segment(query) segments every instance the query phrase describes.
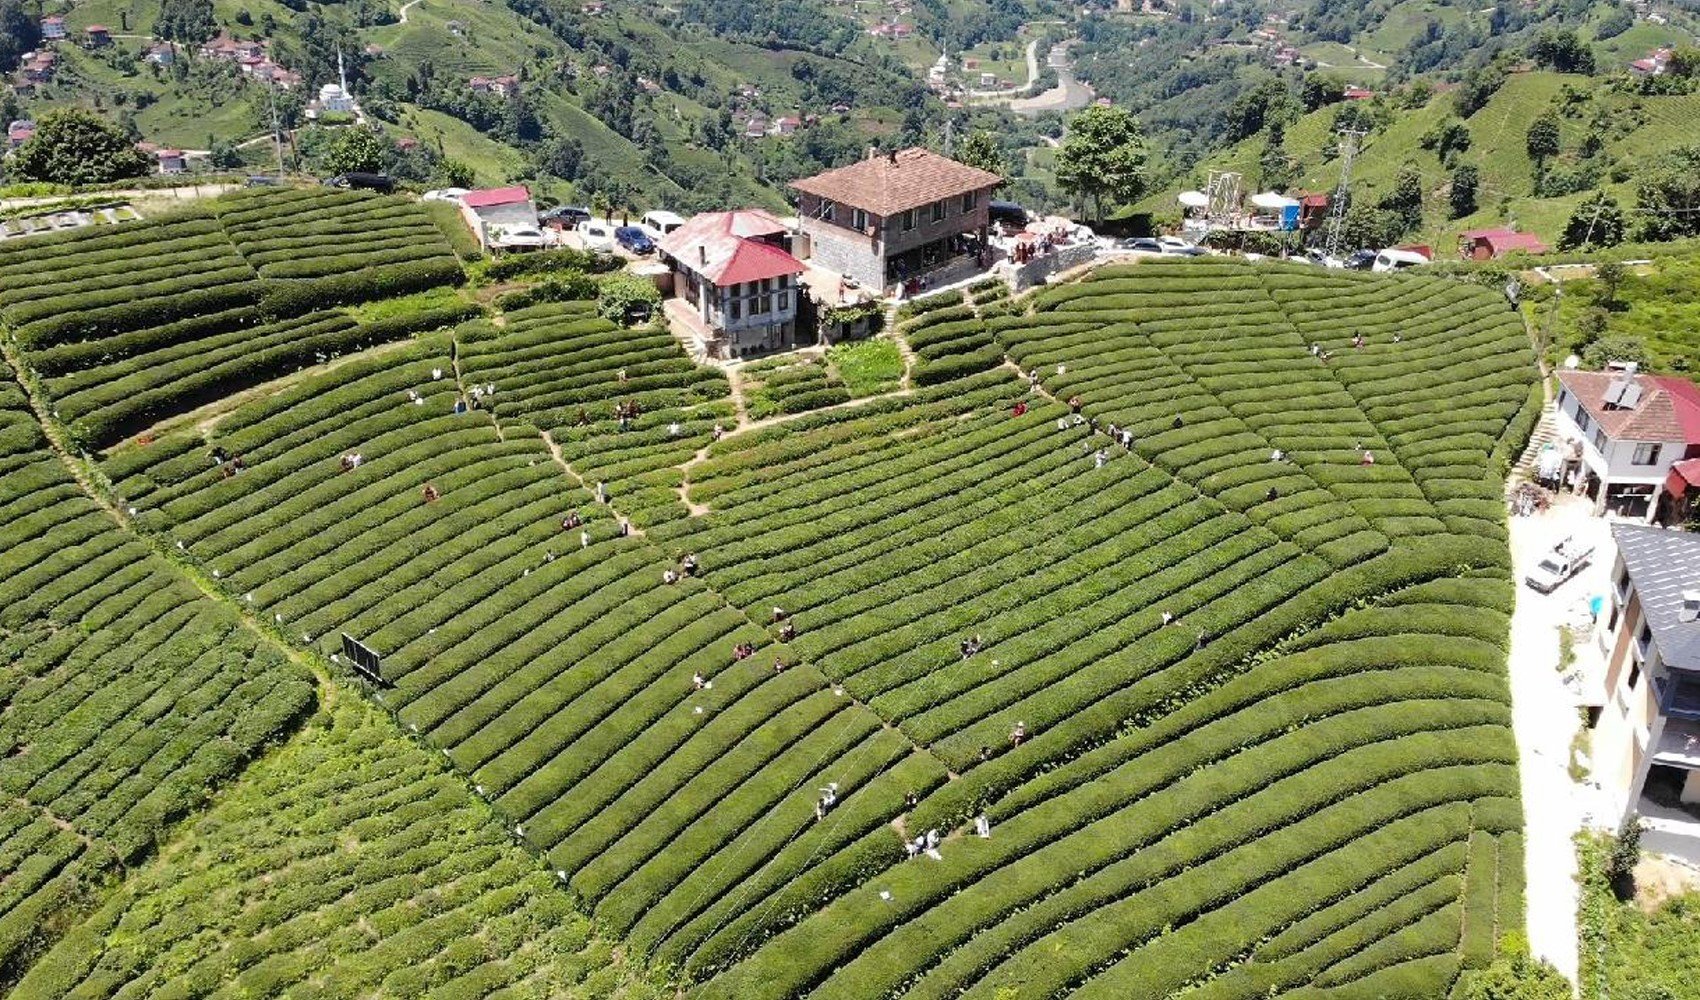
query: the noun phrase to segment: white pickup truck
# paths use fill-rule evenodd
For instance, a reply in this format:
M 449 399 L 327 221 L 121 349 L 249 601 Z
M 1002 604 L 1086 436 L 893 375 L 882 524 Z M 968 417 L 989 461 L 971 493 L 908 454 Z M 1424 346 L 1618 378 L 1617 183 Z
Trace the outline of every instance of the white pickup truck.
M 1594 551 L 1593 547 L 1582 548 L 1573 538 L 1566 538 L 1543 556 L 1536 566 L 1529 571 L 1525 579 L 1526 584 L 1538 592 L 1549 593 L 1578 573 L 1590 563 Z

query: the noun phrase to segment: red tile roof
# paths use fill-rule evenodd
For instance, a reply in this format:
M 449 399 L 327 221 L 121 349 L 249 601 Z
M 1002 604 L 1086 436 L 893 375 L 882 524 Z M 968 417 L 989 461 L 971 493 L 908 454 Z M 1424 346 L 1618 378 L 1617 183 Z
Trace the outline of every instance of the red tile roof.
M 1550 248 L 1533 234 L 1513 232 L 1492 233 L 1481 237 L 1481 242 L 1485 242 L 1495 256 L 1514 251 L 1526 251 L 1532 253 L 1546 253 Z
M 473 208 L 490 207 L 529 201 L 530 197 L 528 189 L 524 186 L 512 186 L 503 188 L 476 190 L 462 196 L 461 201 L 465 206 Z
M 801 273 L 805 270 L 804 265 L 789 253 L 763 240 L 785 234 L 788 228 L 771 214 L 759 209 L 746 209 L 737 211 L 699 214 L 663 238 L 659 244 L 661 251 L 719 287 Z
M 791 186 L 798 190 L 886 217 L 943 199 L 992 188 L 1004 180 L 999 175 L 955 161 L 921 148 L 911 148 L 892 155 L 875 155 L 852 164 L 793 182 Z
M 1561 370 L 1557 378 L 1612 439 L 1646 442 L 1684 441 L 1689 444 L 1700 444 L 1700 388 L 1687 380 L 1668 376 L 1634 375 L 1634 380 L 1641 389 L 1641 398 L 1633 409 L 1606 408 L 1605 392 L 1615 382 L 1625 377 L 1622 373 Z
M 1688 487 L 1700 486 L 1700 458 L 1682 460 L 1674 464 L 1667 481 L 1667 489 L 1674 493 L 1685 493 Z M 1671 489 L 1671 486 L 1681 484 L 1681 489 Z

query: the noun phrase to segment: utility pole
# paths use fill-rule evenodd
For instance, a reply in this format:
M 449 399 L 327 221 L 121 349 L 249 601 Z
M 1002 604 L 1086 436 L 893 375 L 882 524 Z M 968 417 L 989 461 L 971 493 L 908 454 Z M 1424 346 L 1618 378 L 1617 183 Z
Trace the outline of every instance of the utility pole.
M 268 102 L 270 111 L 277 165 L 277 173 L 280 179 L 284 176 L 284 161 L 282 145 L 282 136 L 275 104 L 275 84 L 269 84 L 268 89 Z
M 947 158 L 953 158 L 954 134 L 954 120 L 947 119 L 944 130 L 943 148 L 943 155 Z
M 1351 169 L 1361 140 L 1368 135 L 1367 130 L 1340 128 L 1336 133 L 1339 138 L 1342 154 L 1342 167 L 1339 183 L 1335 191 L 1330 209 L 1329 232 L 1326 247 L 1327 256 L 1338 258 L 1340 249 L 1339 245 L 1349 192 Z

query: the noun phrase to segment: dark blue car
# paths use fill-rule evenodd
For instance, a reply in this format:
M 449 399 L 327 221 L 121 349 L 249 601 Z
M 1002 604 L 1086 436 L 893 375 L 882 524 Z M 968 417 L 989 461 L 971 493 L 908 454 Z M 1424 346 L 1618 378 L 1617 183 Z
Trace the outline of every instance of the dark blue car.
M 634 226 L 622 226 L 615 229 L 614 234 L 616 242 L 623 248 L 633 253 L 641 255 L 652 253 L 655 249 L 655 244 L 643 230 Z

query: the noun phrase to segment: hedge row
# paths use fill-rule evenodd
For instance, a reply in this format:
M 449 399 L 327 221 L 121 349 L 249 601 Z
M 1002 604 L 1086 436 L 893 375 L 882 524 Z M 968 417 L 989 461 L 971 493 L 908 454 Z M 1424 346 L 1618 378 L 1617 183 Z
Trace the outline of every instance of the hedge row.
M 109 874 L 140 863 L 173 824 L 206 802 L 212 790 L 235 776 L 264 745 L 299 722 L 312 703 L 312 679 L 193 588 L 112 521 L 78 486 L 35 425 L 16 382 L 0 381 L 0 625 L 6 632 L 10 671 L 0 715 L 0 741 L 7 763 L 0 777 L 0 868 L 9 873 L 0 912 L 0 979 L 12 980 L 98 899 Z

